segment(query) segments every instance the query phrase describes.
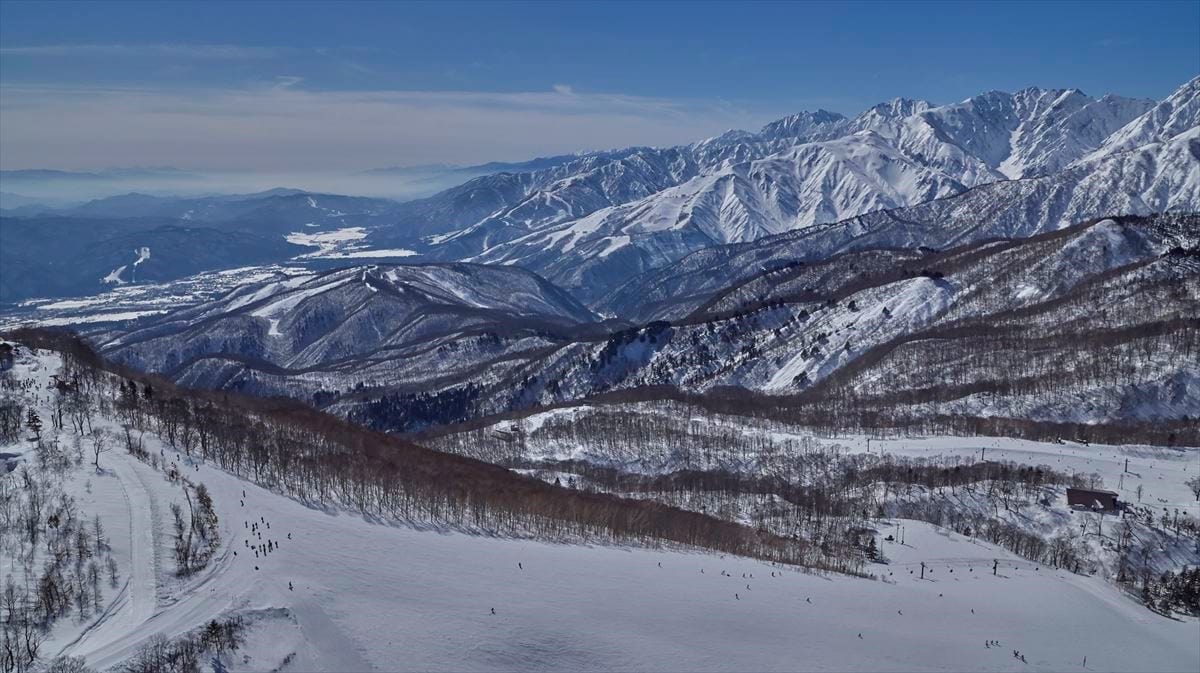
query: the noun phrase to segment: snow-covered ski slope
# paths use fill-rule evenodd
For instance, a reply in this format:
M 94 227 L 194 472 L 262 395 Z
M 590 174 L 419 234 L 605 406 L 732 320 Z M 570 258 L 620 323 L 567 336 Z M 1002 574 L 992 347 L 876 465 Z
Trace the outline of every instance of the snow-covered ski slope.
M 416 529 L 347 512 L 318 509 L 274 494 L 205 464 L 192 465 L 147 434 L 147 448 L 185 466 L 189 478 L 210 488 L 221 520 L 223 546 L 207 569 L 183 582 L 173 576 L 168 508 L 180 491 L 154 469 L 117 449 L 101 456 L 102 475 L 84 463 L 73 479 L 92 482 L 92 505 L 104 513 L 126 577 L 131 576 L 97 626 L 60 623 L 47 652 L 83 656 L 99 670 L 116 666 L 156 633 L 175 636 L 218 616 L 241 613 L 250 624 L 247 644 L 221 665 L 231 671 L 592 670 L 1119 671 L 1196 671 L 1200 665 L 1197 621 L 1162 618 L 1123 596 L 1100 579 L 1037 567 L 1000 549 L 924 524 L 903 520 L 905 545 L 883 543 L 890 564 L 870 566 L 883 581 L 808 574 L 751 560 L 706 553 L 555 544 Z M 58 364 L 54 355 L 19 361 L 15 374 L 47 380 Z M 258 558 L 246 547 L 250 522 L 258 522 L 264 538 L 280 543 L 278 550 Z M 0 447 L 0 451 L 30 455 L 31 443 Z M 918 579 L 920 562 L 927 563 L 926 579 Z

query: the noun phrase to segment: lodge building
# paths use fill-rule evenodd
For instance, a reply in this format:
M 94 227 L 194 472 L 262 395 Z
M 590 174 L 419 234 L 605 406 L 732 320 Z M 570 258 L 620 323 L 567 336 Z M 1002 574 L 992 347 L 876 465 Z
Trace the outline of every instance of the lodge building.
M 1107 512 L 1116 512 L 1119 508 L 1118 493 L 1109 490 L 1078 488 L 1067 488 L 1067 502 L 1070 507 L 1082 507 L 1096 511 Z

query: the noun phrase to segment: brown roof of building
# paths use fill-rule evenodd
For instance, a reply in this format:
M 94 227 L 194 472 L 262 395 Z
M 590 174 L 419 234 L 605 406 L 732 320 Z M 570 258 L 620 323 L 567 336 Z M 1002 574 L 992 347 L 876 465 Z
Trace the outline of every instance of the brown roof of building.
M 1103 494 L 1115 496 L 1119 496 L 1119 493 L 1110 490 L 1100 489 L 1084 488 L 1068 487 L 1068 491 L 1084 492 L 1088 493 Z

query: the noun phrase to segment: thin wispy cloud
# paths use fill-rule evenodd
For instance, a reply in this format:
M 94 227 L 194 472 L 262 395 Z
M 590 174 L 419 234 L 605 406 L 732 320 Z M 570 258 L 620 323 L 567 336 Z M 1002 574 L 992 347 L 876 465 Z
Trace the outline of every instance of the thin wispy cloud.
M 231 60 L 273 58 L 283 55 L 287 50 L 279 47 L 251 46 L 220 44 L 157 43 L 153 44 L 68 44 L 13 46 L 0 46 L 0 55 L 9 56 L 70 58 L 75 57 L 118 56 L 160 56 L 212 60 Z
M 287 89 L 297 85 L 304 81 L 302 77 L 281 75 L 276 77 L 275 89 Z
M 55 167 L 85 168 L 102 165 L 158 164 L 210 170 L 356 170 L 380 166 L 434 163 L 472 163 L 634 145 L 664 145 L 689 142 L 733 128 L 755 128 L 773 115 L 756 113 L 719 101 L 678 100 L 606 93 L 582 93 L 556 86 L 533 92 L 427 91 L 312 91 L 300 87 L 300 78 L 281 76 L 273 82 L 255 88 L 171 90 L 129 87 L 0 86 L 0 143 L 5 147 L 0 163 L 4 168 Z

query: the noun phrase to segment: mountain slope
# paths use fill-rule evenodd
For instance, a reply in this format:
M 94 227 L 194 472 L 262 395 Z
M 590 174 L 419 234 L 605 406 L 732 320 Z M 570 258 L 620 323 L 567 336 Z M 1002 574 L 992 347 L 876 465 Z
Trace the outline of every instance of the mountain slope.
M 143 218 L 119 220 L 41 216 L 33 218 L 0 218 L 0 303 L 15 302 L 33 297 L 59 297 L 97 294 L 112 287 L 113 283 L 127 283 L 135 277 L 128 272 L 136 266 L 136 279 L 142 282 L 161 282 L 175 280 L 201 271 L 273 262 L 304 252 L 304 248 L 290 244 L 281 237 L 218 229 L 212 226 L 196 226 L 160 218 Z M 148 258 L 140 253 L 148 249 Z
M 305 395 L 368 386 L 402 389 L 408 384 L 466 376 L 477 368 L 508 361 L 514 364 L 555 342 L 593 330 L 593 315 L 564 292 L 522 269 L 460 264 L 352 267 L 323 273 L 291 270 L 267 280 L 239 287 L 221 298 L 137 326 L 129 333 L 98 335 L 95 342 L 110 356 L 141 370 L 159 372 L 196 386 L 256 391 L 305 390 Z
M 857 400 L 843 415 L 882 414 L 899 424 L 932 415 L 983 413 L 972 396 L 987 392 L 992 415 L 1041 422 L 1159 423 L 1163 431 L 1200 409 L 1199 373 L 1185 354 L 1196 345 L 1192 316 L 1200 311 L 1200 268 L 1193 259 L 1200 244 L 1197 215 L 1097 220 L 1046 233 L 1000 241 L 965 236 L 943 251 L 886 245 L 849 246 L 845 252 L 806 261 L 794 256 L 753 254 L 767 247 L 749 243 L 729 261 L 743 274 L 718 291 L 687 298 L 688 314 L 624 329 L 583 324 L 579 307 L 549 297 L 542 317 L 515 317 L 495 299 L 465 307 L 458 300 L 430 308 L 426 289 L 418 303 L 397 287 L 401 267 L 353 270 L 265 284 L 125 335 L 101 335 L 93 339 L 107 354 L 135 367 L 157 371 L 189 384 L 299 396 L 383 430 L 407 430 L 538 405 L 575 401 L 606 393 L 703 395 L 736 401 L 725 389 L 772 396 L 757 403 L 788 413 L 817 414 L 825 405 Z M 1151 349 L 1156 355 L 1129 366 L 1136 349 Z M 524 274 L 509 267 L 474 267 L 494 273 Z M 955 357 L 940 370 L 919 364 Z M 1089 410 L 1064 402 L 1074 396 L 1087 400 Z M 936 381 L 951 368 L 961 368 L 947 384 Z M 907 355 L 927 346 L 936 348 L 930 355 Z M 695 278 L 712 278 L 701 267 Z
M 697 178 L 708 179 L 735 166 L 774 155 L 799 145 L 842 138 L 849 142 L 864 130 L 861 153 L 877 149 L 879 137 L 891 145 L 886 155 L 902 154 L 905 160 L 967 187 L 994 181 L 1055 171 L 1098 147 L 1109 133 L 1145 111 L 1153 102 L 1110 96 L 1095 100 L 1076 90 L 1044 90 L 1033 88 L 1014 93 L 990 92 L 956 104 L 937 107 L 924 101 L 898 99 L 872 107 L 852 120 L 824 111 L 799 113 L 768 124 L 757 133 L 734 131 L 690 145 L 663 149 L 641 148 L 595 153 L 540 171 L 487 176 L 399 209 L 393 232 L 378 232 L 382 244 L 412 246 L 420 236 L 428 239 L 421 250 L 441 260 L 489 253 L 492 248 L 524 236 L 561 227 L 606 208 L 619 207 Z M 811 215 L 792 224 L 797 227 L 863 212 L 878 200 L 901 206 L 887 187 L 903 189 L 903 184 L 890 183 L 872 197 L 799 204 L 795 209 Z M 888 183 L 888 176 L 881 174 L 874 184 Z
M 97 200 L 56 213 L 24 217 L 0 216 L 0 304 L 35 298 L 92 295 L 112 286 L 102 279 L 119 277 L 121 283 L 171 281 L 202 271 L 212 271 L 279 262 L 310 252 L 288 239 L 293 233 L 313 234 L 377 221 L 395 203 L 385 200 L 315 194 L 290 190 L 275 190 L 258 194 L 192 198 L 162 197 L 132 194 Z M 150 250 L 150 257 L 137 264 L 137 278 L 113 272 L 122 267 L 129 270 L 143 248 Z
M 983 184 L 1038 175 L 1051 175 L 1098 147 L 1114 130 L 1148 109 L 1153 102 L 1107 96 L 1097 101 L 1076 90 L 1044 90 L 1033 88 L 1014 93 L 990 92 L 953 105 L 935 107 L 923 101 L 898 99 L 872 107 L 853 120 L 811 115 L 782 120 L 765 128 L 756 138 L 773 138 L 776 129 L 821 127 L 825 134 L 845 133 L 837 139 L 798 144 L 766 156 L 735 163 L 727 161 L 680 184 L 627 203 L 610 206 L 573 220 L 569 197 L 558 201 L 558 218 L 524 217 L 520 226 L 502 226 L 503 235 L 490 235 L 455 253 L 483 250 L 473 261 L 522 265 L 569 289 L 585 302 L 597 301 L 619 279 L 666 264 L 707 246 L 751 241 L 770 234 L 803 229 L 865 213 L 911 205 L 955 194 Z M 471 230 L 495 232 L 494 222 L 484 221 Z M 736 138 L 746 143 L 753 137 L 743 133 Z
M 846 418 L 865 409 L 894 418 L 956 412 L 1056 422 L 1131 422 L 1151 416 L 1162 421 L 1186 419 L 1200 408 L 1199 372 L 1185 353 L 1196 346 L 1195 315 L 1200 312 L 1200 268 L 1195 261 L 1199 220 L 1195 215 L 1119 221 L 1102 220 L 1026 239 L 972 243 L 944 252 L 880 249 L 851 252 L 810 263 L 780 263 L 729 287 L 689 316 L 612 335 L 606 343 L 574 343 L 543 359 L 515 395 L 510 388 L 496 388 L 493 411 L 534 400 L 544 404 L 618 390 L 635 391 L 663 385 L 690 393 L 740 389 L 796 398 L 796 413 L 811 414 L 824 405 L 850 405 L 841 412 Z M 977 393 L 989 401 L 987 410 L 972 407 Z M 762 400 L 757 404 L 786 409 L 789 402 Z M 1148 396 L 1135 408 L 1128 402 L 1136 391 Z M 1076 395 L 1088 400 L 1084 407 L 1064 402 Z M 1134 357 L 1141 347 L 1156 354 L 1149 358 Z
M 837 140 L 806 144 L 760 160 L 732 166 L 718 173 L 705 175 L 633 203 L 600 211 L 582 219 L 493 247 L 473 261 L 517 265 L 536 269 L 587 302 L 631 272 L 638 272 L 661 266 L 696 250 L 714 245 L 755 240 L 764 236 L 856 214 L 929 200 L 961 191 L 965 187 L 951 177 L 928 169 L 908 158 L 870 131 Z
M 1088 159 L 1094 159 L 1120 152 L 1129 151 L 1148 144 L 1167 142 L 1196 127 L 1200 121 L 1200 75 L 1182 86 L 1171 95 L 1113 133 Z
M 891 124 L 863 120 L 864 128 L 871 128 L 892 140 L 897 147 L 945 171 L 962 175 L 963 182 L 971 186 L 999 179 L 1016 179 L 1045 174 L 1059 169 L 1097 147 L 1115 130 L 1150 107 L 1154 101 L 1129 99 L 1111 95 L 1095 100 L 1078 90 L 1045 90 L 1034 87 L 1011 93 L 993 91 L 973 97 L 959 103 L 919 110 Z
M 1150 110 L 1151 103 L 1109 95 L 1095 100 L 1076 90 L 1027 89 L 1014 93 L 990 92 L 947 106 L 900 98 L 876 105 L 851 120 L 827 111 L 804 112 L 769 123 L 757 132 L 732 131 L 693 144 L 665 148 L 633 147 L 515 164 L 426 198 L 405 203 L 283 190 L 257 194 L 181 199 L 132 194 L 91 202 L 64 212 L 67 216 L 127 223 L 152 218 L 257 236 L 296 236 L 354 228 L 360 255 L 380 250 L 428 261 L 470 260 L 520 265 L 565 286 L 586 302 L 597 300 L 631 275 L 668 264 L 703 247 L 738 242 L 840 220 L 873 211 L 908 206 L 1008 178 L 1046 177 L 1126 151 L 1137 142 L 1168 143 L 1198 124 L 1194 81 Z M 73 286 L 86 287 L 82 279 L 73 278 Z M 282 262 L 285 254 L 264 261 Z
M 758 134 L 733 131 L 689 145 L 666 148 L 639 147 L 581 155 L 578 159 L 535 171 L 497 174 L 478 178 L 429 198 L 403 204 L 391 215 L 392 225 L 373 234 L 382 245 L 410 245 L 438 259 L 454 259 L 475 255 L 493 246 L 531 232 L 591 214 L 597 210 L 643 198 L 731 162 L 745 162 L 803 142 L 832 138 L 845 133 L 848 120 L 832 112 L 803 112 L 769 124 Z
M 1168 142 L 1079 162 L 1060 172 L 1040 178 L 998 182 L 977 187 L 959 195 L 904 208 L 870 213 L 839 222 L 757 240 L 753 243 L 710 248 L 633 279 L 594 305 L 600 311 L 639 320 L 683 316 L 717 290 L 775 265 L 824 259 L 841 252 L 883 247 L 916 249 L 921 246 L 937 249 L 995 238 L 1019 238 L 1055 230 L 1073 223 L 1110 214 L 1144 214 L 1173 211 L 1200 212 L 1200 126 Z

